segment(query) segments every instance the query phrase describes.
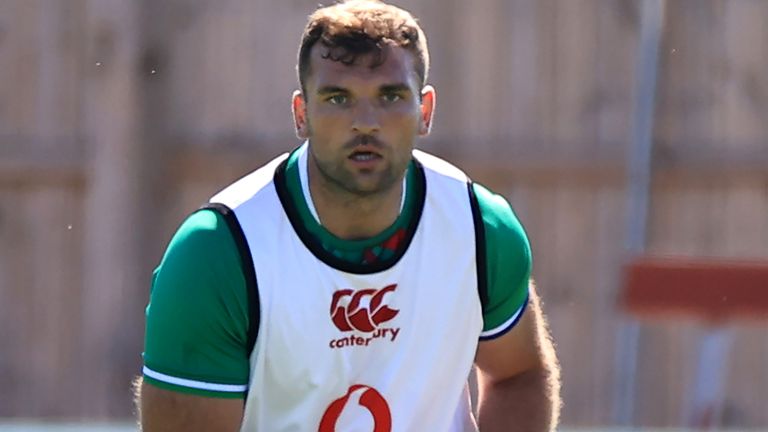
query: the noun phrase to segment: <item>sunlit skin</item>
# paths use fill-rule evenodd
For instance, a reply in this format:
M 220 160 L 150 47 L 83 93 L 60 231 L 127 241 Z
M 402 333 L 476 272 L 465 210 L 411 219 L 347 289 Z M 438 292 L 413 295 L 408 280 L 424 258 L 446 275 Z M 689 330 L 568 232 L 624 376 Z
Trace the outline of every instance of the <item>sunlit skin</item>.
M 305 84 L 306 95 L 298 91 L 294 93 L 292 106 L 297 134 L 300 138 L 309 140 L 308 164 L 310 191 L 321 222 L 332 234 L 349 239 L 371 237 L 382 231 L 394 222 L 399 212 L 402 189 L 402 180 L 418 137 L 429 133 L 436 94 L 431 86 L 420 89 L 420 81 L 415 71 L 413 54 L 402 47 L 387 47 L 385 62 L 374 68 L 370 67 L 371 56 L 360 56 L 353 66 L 323 58 L 328 49 L 319 44 L 312 48 L 310 60 L 310 73 Z

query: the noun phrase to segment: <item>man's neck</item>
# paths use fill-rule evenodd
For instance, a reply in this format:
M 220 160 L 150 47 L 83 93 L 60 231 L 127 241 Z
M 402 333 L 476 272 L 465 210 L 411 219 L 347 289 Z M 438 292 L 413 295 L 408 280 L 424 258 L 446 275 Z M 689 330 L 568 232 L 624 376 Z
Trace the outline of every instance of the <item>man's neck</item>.
M 360 195 L 345 190 L 327 180 L 312 161 L 308 161 L 309 190 L 319 219 L 324 228 L 337 237 L 346 240 L 355 240 L 373 237 L 385 230 L 395 222 L 400 212 L 402 199 L 404 193 L 402 180 L 395 182 L 392 187 L 379 193 L 367 195 Z

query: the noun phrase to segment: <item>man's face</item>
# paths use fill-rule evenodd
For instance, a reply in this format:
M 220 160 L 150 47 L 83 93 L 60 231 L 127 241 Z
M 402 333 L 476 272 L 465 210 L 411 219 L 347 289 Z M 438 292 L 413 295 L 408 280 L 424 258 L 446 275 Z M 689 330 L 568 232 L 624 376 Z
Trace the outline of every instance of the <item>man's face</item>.
M 360 56 L 353 66 L 323 58 L 328 49 L 319 44 L 312 48 L 310 60 L 310 73 L 305 84 L 306 95 L 294 94 L 293 109 L 299 138 L 309 139 L 310 163 L 314 163 L 325 180 L 346 191 L 359 195 L 375 194 L 389 189 L 401 180 L 410 160 L 417 136 L 426 135 L 429 131 L 434 101 L 434 90 L 429 87 L 422 91 L 414 67 L 414 57 L 409 51 L 399 47 L 386 47 L 385 62 L 374 68 L 370 67 L 371 56 Z

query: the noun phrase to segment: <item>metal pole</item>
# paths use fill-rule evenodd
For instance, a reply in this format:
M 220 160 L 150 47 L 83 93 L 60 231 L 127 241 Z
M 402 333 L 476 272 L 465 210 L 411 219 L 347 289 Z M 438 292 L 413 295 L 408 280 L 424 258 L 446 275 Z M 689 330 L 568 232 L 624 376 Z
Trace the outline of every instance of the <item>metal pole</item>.
M 626 233 L 625 246 L 629 257 L 642 254 L 645 249 L 651 178 L 651 163 L 652 159 L 656 85 L 658 65 L 658 55 L 664 18 L 665 0 L 643 0 L 641 7 L 641 22 L 637 64 L 633 94 L 634 108 L 630 151 L 628 155 L 628 166 L 626 216 Z M 636 321 L 628 319 L 620 322 L 616 335 L 615 376 L 615 403 L 613 411 L 614 422 L 621 425 L 631 425 L 633 421 L 638 349 L 640 336 L 640 327 Z
M 732 343 L 732 332 L 721 323 L 719 323 L 706 330 L 699 343 L 698 352 L 698 359 L 695 376 L 689 391 L 690 399 L 686 401 L 684 416 L 685 425 L 700 430 L 714 430 L 720 425 L 726 388 L 725 372 L 729 362 L 729 354 Z

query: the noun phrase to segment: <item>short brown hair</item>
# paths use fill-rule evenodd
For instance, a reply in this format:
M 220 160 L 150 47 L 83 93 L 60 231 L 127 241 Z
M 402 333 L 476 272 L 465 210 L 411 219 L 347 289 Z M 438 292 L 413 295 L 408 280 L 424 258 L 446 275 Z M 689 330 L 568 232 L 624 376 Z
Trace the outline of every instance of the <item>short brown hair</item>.
M 370 54 L 374 55 L 369 67 L 375 68 L 384 62 L 386 53 L 384 47 L 390 44 L 407 49 L 413 53 L 416 61 L 415 70 L 423 88 L 426 83 L 429 66 L 429 56 L 425 34 L 414 17 L 408 12 L 395 6 L 376 0 L 348 0 L 330 6 L 319 8 L 311 15 L 303 33 L 299 50 L 297 70 L 300 86 L 306 97 L 306 81 L 310 71 L 310 54 L 313 47 L 318 41 L 330 50 L 323 57 L 346 64 L 353 64 L 359 56 Z

